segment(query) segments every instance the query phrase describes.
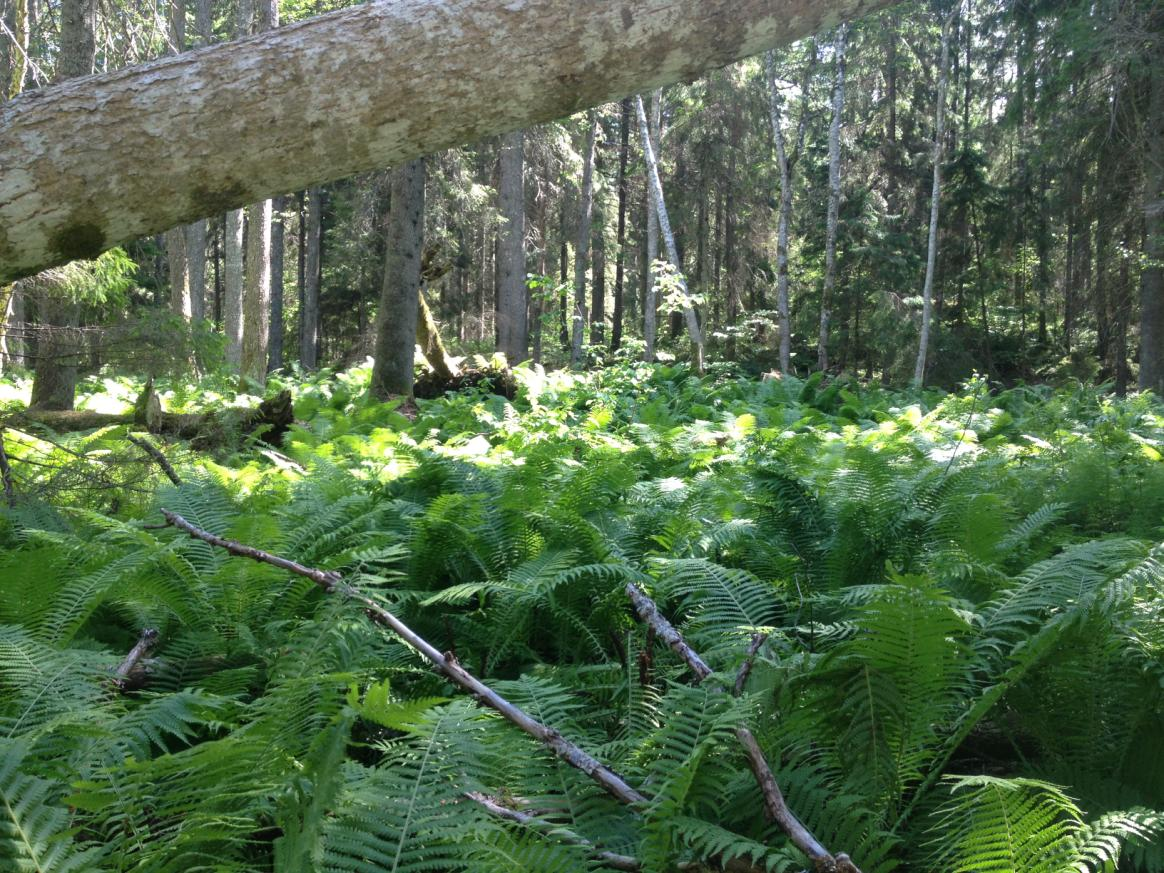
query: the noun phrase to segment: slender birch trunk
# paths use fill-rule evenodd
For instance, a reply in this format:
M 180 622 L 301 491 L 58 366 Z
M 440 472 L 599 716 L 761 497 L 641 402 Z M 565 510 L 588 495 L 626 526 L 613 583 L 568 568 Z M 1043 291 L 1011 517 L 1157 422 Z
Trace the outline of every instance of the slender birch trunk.
M 818 369 L 827 372 L 829 365 L 828 349 L 832 299 L 836 277 L 836 252 L 839 208 L 841 196 L 841 168 L 840 131 L 843 111 L 845 79 L 845 59 L 847 26 L 843 23 L 838 29 L 835 41 L 835 53 L 836 75 L 832 104 L 833 113 L 829 136 L 829 196 L 827 212 L 825 258 L 825 271 L 823 281 L 818 344 Z
M 579 195 L 578 225 L 576 229 L 574 265 L 574 307 L 570 366 L 576 370 L 583 365 L 583 348 L 584 330 L 587 320 L 586 291 L 586 277 L 591 229 L 592 209 L 594 151 L 597 128 L 597 113 L 592 109 L 588 114 L 588 129 L 584 154 L 583 175 Z
M 322 208 L 323 190 L 315 186 L 307 192 L 307 200 L 305 221 L 303 299 L 300 314 L 300 340 L 299 359 L 302 367 L 312 371 L 319 365 L 319 348 L 320 342 L 319 311 L 322 259 Z
M 789 153 L 784 133 L 782 114 L 782 103 L 776 79 L 775 58 L 772 52 L 766 53 L 765 64 L 768 82 L 770 119 L 774 138 L 781 181 L 781 191 L 778 218 L 777 263 L 777 307 L 780 324 L 779 360 L 781 373 L 791 373 L 791 336 L 789 274 L 790 225 L 792 216 L 794 168 L 802 150 L 807 123 L 807 105 L 808 85 L 816 56 L 816 48 L 814 43 L 810 48 L 811 55 L 806 65 L 801 90 L 801 108 L 796 140 L 793 151 Z
M 236 369 L 241 360 L 242 334 L 242 306 L 244 269 L 245 213 L 241 210 L 232 210 L 225 215 L 223 317 L 226 342 L 225 357 L 228 364 Z
M 919 349 L 913 379 L 914 385 L 920 387 L 924 382 L 933 308 L 932 301 L 938 242 L 938 228 L 941 180 L 941 163 L 944 128 L 944 113 L 948 80 L 950 31 L 958 10 L 957 4 L 942 22 L 941 50 L 933 151 L 933 177 L 926 271 L 923 289 L 923 313 Z
M 618 351 L 622 342 L 624 311 L 626 243 L 626 220 L 628 195 L 627 170 L 629 151 L 629 138 L 631 122 L 631 102 L 628 97 L 621 102 L 620 129 L 620 144 L 618 178 L 618 210 L 616 240 L 616 256 L 611 351 Z
M 653 188 L 648 179 L 647 194 L 646 288 L 644 295 L 644 317 L 645 359 L 649 364 L 655 360 L 655 347 L 657 335 L 657 317 L 659 302 L 657 298 L 654 264 L 659 256 L 659 231 L 657 207 Z M 657 89 L 652 93 L 650 123 L 648 132 L 652 149 L 657 151 L 661 137 L 662 89 Z
M 636 102 L 649 181 L 654 199 L 660 228 L 670 263 L 679 271 L 680 264 L 675 242 L 665 205 L 665 201 L 654 150 L 651 145 L 646 112 L 640 96 Z M 676 277 L 684 302 L 684 316 L 692 344 L 692 362 L 697 373 L 703 373 L 703 356 L 704 352 L 702 332 L 690 298 L 686 282 L 681 272 L 677 272 Z

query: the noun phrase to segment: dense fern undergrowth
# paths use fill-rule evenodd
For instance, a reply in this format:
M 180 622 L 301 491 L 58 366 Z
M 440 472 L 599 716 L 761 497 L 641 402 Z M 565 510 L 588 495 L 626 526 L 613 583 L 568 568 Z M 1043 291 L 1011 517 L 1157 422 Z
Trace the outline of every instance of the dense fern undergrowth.
M 691 374 L 681 367 L 618 366 L 585 377 L 520 370 L 516 401 L 470 392 L 405 407 L 365 403 L 366 368 L 293 381 L 298 422 L 277 452 L 257 441 L 212 458 L 176 444 L 163 447 L 183 479 L 176 487 L 116 429 L 44 439 L 13 424 L 4 432 L 16 502 L 0 514 L 0 863 L 2 871 L 562 871 L 607 869 L 597 850 L 633 857 L 644 871 L 736 867 L 799 871 L 809 865 L 770 821 L 733 729 L 746 723 L 770 760 L 790 807 L 830 850 L 849 852 L 863 871 L 1164 871 L 1157 837 L 1164 795 L 1164 407 L 1145 395 L 1121 401 L 1093 389 L 992 391 L 978 381 L 951 395 Z M 273 567 L 240 559 L 160 525 L 163 507 L 208 530 L 343 576 L 506 696 L 616 770 L 648 800 L 630 809 L 430 670 L 412 649 L 368 621 L 360 608 Z M 637 622 L 623 591 L 629 580 L 645 589 L 718 675 L 697 686 L 680 660 Z M 160 631 L 141 689 L 119 691 L 112 673 L 146 627 Z M 223 401 L 225 381 L 164 391 L 170 409 Z M 131 403 L 137 386 L 113 379 L 89 383 L 88 406 Z M 768 633 L 741 697 L 726 695 L 757 631 Z M 536 818 L 524 826 L 496 818 L 466 795 L 477 791 Z

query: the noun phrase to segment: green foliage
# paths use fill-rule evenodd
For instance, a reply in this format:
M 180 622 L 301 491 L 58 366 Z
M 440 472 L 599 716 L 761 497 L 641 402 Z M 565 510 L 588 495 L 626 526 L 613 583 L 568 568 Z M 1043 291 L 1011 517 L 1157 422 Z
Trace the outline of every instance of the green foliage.
M 980 382 L 958 394 L 896 393 L 815 379 L 760 382 L 629 363 L 587 376 L 524 370 L 516 402 L 472 392 L 419 403 L 415 421 L 362 398 L 367 369 L 294 381 L 299 423 L 278 454 L 256 446 L 218 464 L 170 446 L 185 484 L 172 487 L 143 457 L 125 458 L 121 505 L 89 471 L 118 446 L 119 432 L 76 436 L 53 445 L 6 434 L 20 493 L 0 520 L 0 791 L 0 862 L 19 870 L 562 871 L 607 869 L 588 847 L 638 858 L 648 871 L 735 860 L 769 870 L 802 870 L 807 862 L 761 814 L 761 797 L 733 734 L 746 723 L 766 752 L 792 809 L 830 850 L 850 852 L 864 870 L 1164 870 L 1155 837 L 1164 788 L 1164 654 L 1162 412 L 1152 400 L 1021 390 L 991 396 Z M 214 532 L 345 576 L 519 705 L 612 767 L 649 798 L 641 810 L 627 811 L 580 773 L 430 672 L 416 653 L 307 581 L 151 525 L 161 505 Z M 718 672 L 701 685 L 634 620 L 623 588 L 638 583 Z M 120 693 L 110 675 L 146 626 L 161 632 L 140 692 Z M 768 633 L 742 698 L 725 695 L 755 631 Z M 493 817 L 466 796 L 478 791 L 537 820 L 523 827 Z M 196 407 L 225 386 L 162 386 Z M 87 403 L 134 396 L 134 386 L 111 382 Z M 74 469 L 69 490 L 34 488 Z

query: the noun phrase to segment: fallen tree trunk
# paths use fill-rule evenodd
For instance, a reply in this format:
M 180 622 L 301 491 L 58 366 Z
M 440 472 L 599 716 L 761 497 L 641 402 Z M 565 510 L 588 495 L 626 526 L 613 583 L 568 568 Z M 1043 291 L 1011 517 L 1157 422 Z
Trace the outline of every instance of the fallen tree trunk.
M 285 391 L 275 397 L 264 400 L 255 408 L 230 407 L 198 413 L 168 413 L 155 409 L 149 413 L 149 419 L 143 418 L 141 410 L 122 414 L 101 413 L 84 410 L 27 410 L 11 417 L 23 427 L 40 426 L 56 433 L 66 433 L 122 425 L 138 425 L 156 434 L 189 441 L 193 449 L 215 448 L 228 442 L 232 436 L 247 436 L 262 430 L 261 440 L 276 447 L 294 420 L 290 391 Z
M 0 107 L 0 284 L 67 261 L 95 256 L 111 246 L 261 200 L 557 118 L 634 93 L 686 79 L 891 4 L 888 0 L 632 0 L 620 3 L 579 3 L 575 0 L 446 0 L 380 0 L 282 27 L 247 39 L 171 56 L 113 73 L 80 78 L 21 95 Z

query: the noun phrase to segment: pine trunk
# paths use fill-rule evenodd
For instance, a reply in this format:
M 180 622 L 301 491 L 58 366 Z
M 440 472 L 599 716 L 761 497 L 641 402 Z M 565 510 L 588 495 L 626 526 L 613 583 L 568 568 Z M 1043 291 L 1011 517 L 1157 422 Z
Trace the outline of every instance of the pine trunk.
M 499 184 L 500 211 L 504 221 L 500 233 L 499 257 L 500 267 L 498 330 L 499 338 L 498 347 L 512 366 L 528 358 L 529 341 L 525 254 L 524 135 L 520 130 L 504 136 L 501 141 Z
M 621 102 L 620 129 L 620 144 L 618 178 L 618 210 L 616 240 L 617 249 L 616 254 L 611 350 L 616 351 L 621 347 L 623 331 L 625 284 L 626 272 L 626 223 L 628 199 L 628 187 L 627 172 L 631 118 L 631 102 L 629 98 Z
M 391 209 L 389 218 L 384 276 L 376 322 L 376 344 L 370 391 L 375 398 L 386 399 L 392 395 L 411 396 L 414 382 L 414 358 L 418 321 L 422 255 L 425 193 L 425 159 L 419 158 L 394 169 L 391 174 Z
M 574 310 L 572 318 L 571 368 L 578 369 L 583 365 L 583 351 L 584 329 L 588 319 L 586 301 L 586 278 L 591 230 L 594 152 L 597 128 L 597 115 L 592 109 L 588 115 L 588 129 L 583 157 L 583 175 L 579 191 L 579 206 L 575 242 L 574 269 Z
M 1164 397 L 1164 58 L 1159 55 L 1152 66 L 1146 136 L 1148 152 L 1143 199 L 1145 228 L 1143 268 L 1140 275 L 1140 365 L 1139 384 L 1142 389 L 1154 391 L 1158 396 Z
M 303 369 L 314 370 L 319 366 L 319 316 L 322 257 L 322 207 L 323 193 L 321 188 L 313 187 L 307 193 L 304 253 L 303 301 L 300 313 L 300 339 L 299 360 Z

